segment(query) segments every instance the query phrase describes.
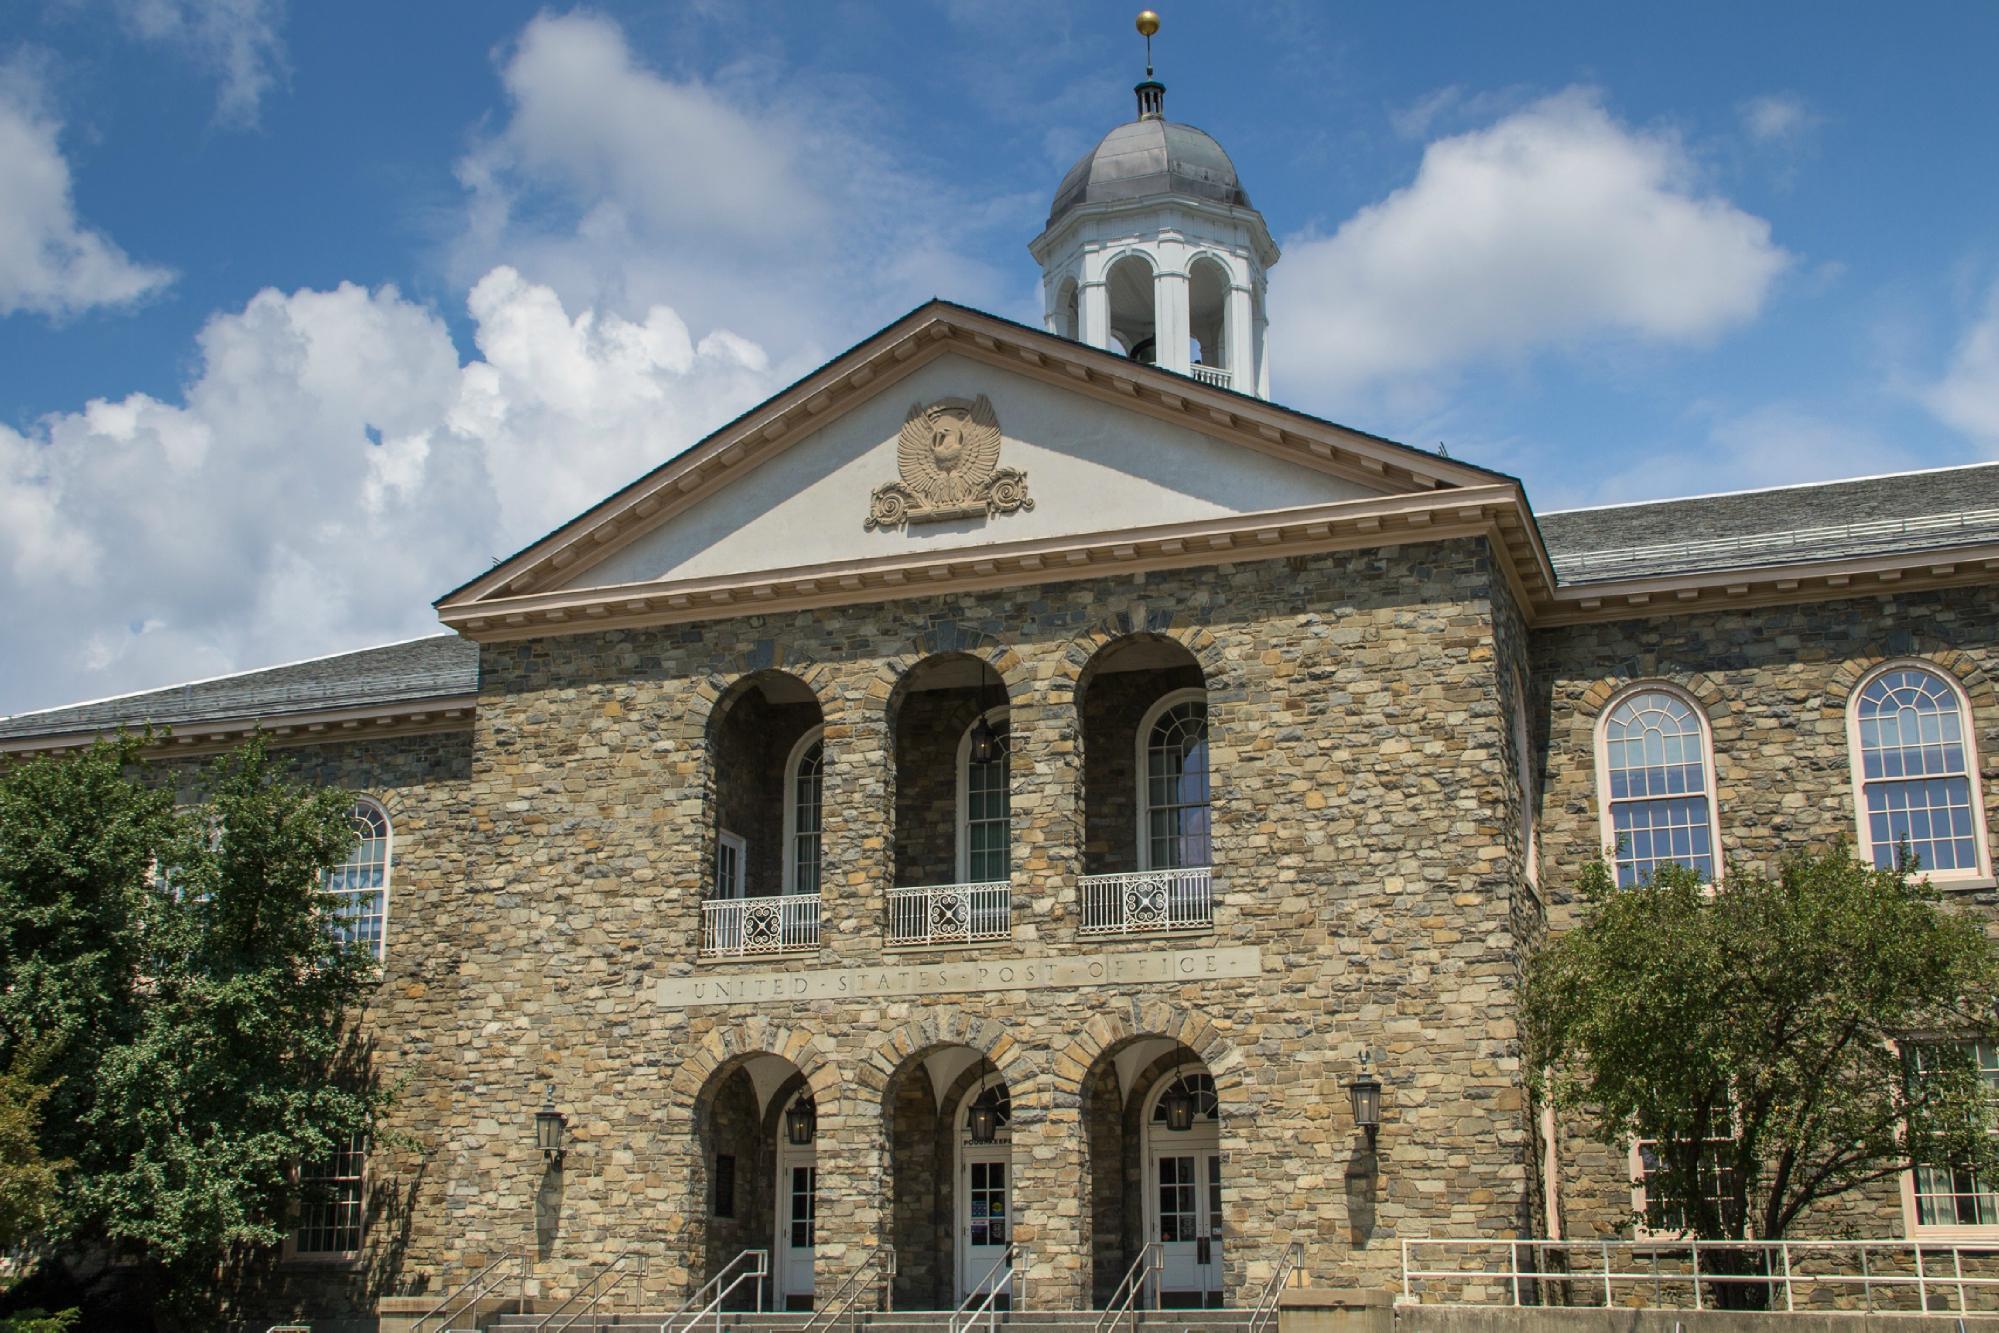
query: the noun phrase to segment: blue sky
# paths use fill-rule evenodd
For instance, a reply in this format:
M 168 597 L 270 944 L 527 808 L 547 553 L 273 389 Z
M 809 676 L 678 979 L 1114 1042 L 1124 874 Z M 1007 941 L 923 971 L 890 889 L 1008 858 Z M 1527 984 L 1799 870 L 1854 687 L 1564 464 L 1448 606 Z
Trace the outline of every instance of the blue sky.
M 430 599 L 933 293 L 1037 323 L 1039 280 L 1026 250 L 1063 170 L 1130 110 L 1143 56 L 1127 4 L 607 4 L 581 9 L 502 3 L 284 5 L 273 0 L 16 0 L 0 16 L 0 602 L 14 631 L 0 667 L 0 714 L 425 633 Z M 1521 475 L 1542 509 L 1969 462 L 1999 453 L 1998 6 L 1673 5 L 1168 5 L 1156 50 L 1169 113 L 1219 137 L 1286 252 L 1270 277 L 1277 400 Z

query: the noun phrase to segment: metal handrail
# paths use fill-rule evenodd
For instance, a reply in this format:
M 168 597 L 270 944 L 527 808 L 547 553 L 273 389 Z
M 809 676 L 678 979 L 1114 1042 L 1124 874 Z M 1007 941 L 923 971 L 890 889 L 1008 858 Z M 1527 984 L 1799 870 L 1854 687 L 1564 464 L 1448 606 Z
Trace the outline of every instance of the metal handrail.
M 1146 1277 L 1163 1270 L 1163 1252 L 1158 1241 L 1144 1245 L 1114 1291 L 1110 1301 L 1095 1327 L 1094 1333 L 1112 1333 L 1136 1309 L 1143 1290 Z
M 517 1265 L 521 1288 L 521 1302 L 525 1304 L 525 1289 L 529 1266 L 526 1254 L 522 1251 L 501 1256 L 480 1269 L 457 1288 L 447 1294 L 437 1304 L 417 1318 L 410 1326 L 409 1333 L 424 1333 L 425 1325 L 434 1318 L 439 1319 L 440 1327 L 448 1323 L 448 1316 L 461 1313 L 467 1308 L 474 1308 L 497 1288 L 507 1275 L 498 1271 L 505 1265 Z
M 893 1245 L 883 1242 L 872 1246 L 862 1261 L 829 1297 L 823 1309 L 817 1311 L 799 1333 L 817 1333 L 823 1316 L 825 1320 L 824 1327 L 830 1330 L 849 1309 L 865 1288 L 860 1282 L 872 1268 L 881 1268 L 880 1278 L 891 1279 L 897 1270 Z
M 1011 1290 L 1018 1270 L 1014 1262 L 1016 1255 L 1015 1247 L 1010 1243 L 954 1312 L 949 1323 L 950 1333 L 966 1333 L 977 1327 L 981 1315 L 985 1316 L 988 1330 L 996 1326 L 995 1302 L 1003 1289 Z M 966 1308 L 983 1291 L 983 1296 L 967 1316 Z M 1005 1268 L 1005 1277 L 995 1280 L 995 1275 Z M 960 1316 L 966 1316 L 964 1323 L 960 1324 Z
M 1398 1304 L 1424 1303 L 1416 1284 L 1427 1279 L 1467 1283 L 1496 1299 L 1468 1300 L 1466 1291 L 1453 1303 L 1531 1305 L 1542 1299 L 1537 1284 L 1563 1283 L 1580 1303 L 1618 1304 L 1616 1287 L 1634 1284 L 1650 1290 L 1653 1308 L 1679 1308 L 1684 1290 L 1693 1310 L 1706 1308 L 1703 1285 L 1767 1291 L 1773 1309 L 1794 1310 L 1817 1291 L 1858 1291 L 1869 1312 L 1881 1312 L 1881 1300 L 1902 1293 L 1925 1313 L 1965 1312 L 1973 1295 L 1986 1310 L 1999 1307 L 1999 1276 L 1964 1273 L 1963 1257 L 1993 1258 L 1991 1242 L 1901 1239 L 1719 1241 L 1690 1238 L 1657 1238 L 1633 1241 L 1412 1237 L 1400 1241 L 1403 1276 Z M 1418 1266 L 1422 1251 L 1467 1250 L 1465 1264 L 1456 1267 Z M 1755 1271 L 1731 1272 L 1714 1263 L 1714 1256 L 1726 1253 L 1757 1257 Z M 1503 1267 L 1474 1258 L 1505 1246 Z M 1901 1270 L 1881 1266 L 1883 1254 L 1910 1264 Z M 1821 1270 L 1813 1260 L 1833 1260 L 1832 1271 Z
M 646 1254 L 633 1246 L 599 1267 L 591 1279 L 547 1313 L 533 1326 L 537 1333 L 547 1330 L 553 1320 L 595 1288 L 595 1294 L 590 1296 L 587 1304 L 576 1310 L 554 1328 L 553 1333 L 566 1333 L 583 1315 L 592 1313 L 597 1309 L 603 1298 L 634 1274 L 628 1269 L 607 1285 L 600 1286 L 610 1274 L 635 1256 L 638 1262 L 636 1273 L 642 1287 L 646 1271 Z
M 1274 1318 L 1281 1293 L 1293 1274 L 1301 1268 L 1304 1252 L 1303 1242 L 1293 1241 L 1287 1245 L 1283 1256 L 1270 1282 L 1260 1298 L 1248 1326 L 1247 1333 L 1262 1333 Z
M 761 1311 L 762 1297 L 762 1280 L 769 1275 L 769 1251 L 765 1249 L 748 1249 L 739 1253 L 662 1322 L 659 1333 L 674 1333 L 676 1322 L 693 1310 L 682 1329 L 691 1331 L 704 1318 L 713 1315 L 718 1330 L 720 1326 L 720 1307 L 741 1283 L 750 1279 L 758 1280 L 758 1306 Z M 754 1266 L 730 1275 L 738 1266 L 751 1259 L 755 1261 Z M 711 1290 L 718 1288 L 715 1294 L 697 1310 L 693 1309 Z

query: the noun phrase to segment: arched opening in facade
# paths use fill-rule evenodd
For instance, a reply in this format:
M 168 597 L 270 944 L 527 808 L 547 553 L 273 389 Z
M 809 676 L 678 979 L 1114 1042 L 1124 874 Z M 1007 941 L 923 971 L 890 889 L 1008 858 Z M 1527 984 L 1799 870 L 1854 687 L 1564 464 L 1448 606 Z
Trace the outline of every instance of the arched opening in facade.
M 1077 695 L 1083 747 L 1083 934 L 1108 935 L 1203 929 L 1213 926 L 1212 811 L 1207 683 L 1199 663 L 1183 645 L 1163 635 L 1135 634 L 1111 642 L 1093 657 L 1080 678 Z
M 789 1060 L 768 1052 L 736 1057 L 712 1072 L 696 1101 L 696 1137 L 699 1153 L 697 1217 L 702 1239 L 698 1250 L 705 1283 L 750 1249 L 769 1252 L 769 1273 L 762 1291 L 745 1282 L 728 1299 L 731 1309 L 808 1309 L 812 1307 L 815 1234 L 819 1192 L 816 1144 L 817 1108 L 803 1072 Z
M 735 683 L 716 706 L 709 733 L 713 848 L 705 887 L 700 950 L 706 956 L 735 956 L 809 950 L 818 948 L 822 849 L 824 747 L 822 710 L 812 690 L 801 679 L 780 671 L 760 671 Z
M 1080 291 L 1074 278 L 1065 278 L 1058 286 L 1051 309 L 1053 330 L 1060 336 L 1074 340 L 1081 337 Z
M 1112 263 L 1106 272 L 1106 289 L 1112 341 L 1130 358 L 1149 364 L 1158 362 L 1156 342 L 1155 274 L 1151 262 L 1141 254 L 1127 254 Z
M 1189 268 L 1189 329 L 1193 364 L 1210 372 L 1205 378 L 1213 379 L 1219 374 L 1225 384 L 1229 365 L 1228 309 L 1231 283 L 1228 271 L 1222 263 L 1210 256 L 1201 256 Z
M 1221 1143 L 1223 1109 L 1211 1071 L 1193 1050 L 1170 1037 L 1142 1036 L 1126 1040 L 1100 1056 L 1082 1082 L 1081 1115 L 1084 1133 L 1086 1252 L 1090 1255 L 1092 1302 L 1099 1309 L 1110 1304 L 1147 1245 L 1157 1242 L 1159 1271 L 1139 1297 L 1148 1308 L 1209 1308 L 1222 1306 L 1227 1182 Z
M 894 883 L 888 894 L 888 942 L 891 946 L 956 943 L 1009 938 L 1011 931 L 1011 737 L 1005 683 L 991 665 L 967 653 L 944 653 L 923 660 L 906 673 L 889 708 L 895 768 Z
M 1014 1169 L 1011 1151 L 1011 1090 L 992 1062 L 970 1046 L 941 1045 L 909 1057 L 887 1084 L 883 1101 L 890 1237 L 896 1251 L 895 1304 L 898 1310 L 949 1310 L 973 1293 L 1004 1285 L 1013 1220 Z M 994 1302 L 1001 1309 L 1011 1308 L 1009 1287 Z

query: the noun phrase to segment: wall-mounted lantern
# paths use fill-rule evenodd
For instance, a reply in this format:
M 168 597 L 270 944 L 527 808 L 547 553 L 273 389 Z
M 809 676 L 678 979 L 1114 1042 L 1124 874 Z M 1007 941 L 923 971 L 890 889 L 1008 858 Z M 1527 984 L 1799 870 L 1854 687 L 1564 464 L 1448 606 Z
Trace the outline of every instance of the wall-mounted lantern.
M 564 1139 L 567 1117 L 555 1107 L 553 1098 L 554 1086 L 551 1082 L 547 1087 L 544 1104 L 534 1115 L 535 1144 L 543 1154 L 545 1162 L 558 1169 L 564 1164 Z
M 1375 1144 L 1380 1124 L 1380 1103 L 1383 1084 L 1368 1066 L 1364 1055 L 1361 1069 L 1348 1087 L 1355 1122 L 1365 1132 L 1370 1148 Z
M 809 1146 L 816 1137 L 816 1103 L 811 1097 L 801 1097 L 788 1108 L 785 1114 L 786 1137 L 793 1146 Z

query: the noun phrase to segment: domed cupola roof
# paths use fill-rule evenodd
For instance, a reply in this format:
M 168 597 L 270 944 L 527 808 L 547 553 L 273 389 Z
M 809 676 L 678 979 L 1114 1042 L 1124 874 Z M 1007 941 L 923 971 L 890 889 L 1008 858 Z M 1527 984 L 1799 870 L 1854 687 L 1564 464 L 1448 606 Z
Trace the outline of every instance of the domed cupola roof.
M 1051 228 L 1070 210 L 1087 204 L 1129 200 L 1159 194 L 1174 194 L 1236 207 L 1252 207 L 1229 156 L 1212 136 L 1192 126 L 1167 121 L 1152 113 L 1115 128 L 1067 172 L 1055 195 L 1047 225 Z

